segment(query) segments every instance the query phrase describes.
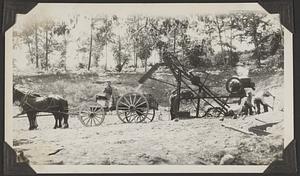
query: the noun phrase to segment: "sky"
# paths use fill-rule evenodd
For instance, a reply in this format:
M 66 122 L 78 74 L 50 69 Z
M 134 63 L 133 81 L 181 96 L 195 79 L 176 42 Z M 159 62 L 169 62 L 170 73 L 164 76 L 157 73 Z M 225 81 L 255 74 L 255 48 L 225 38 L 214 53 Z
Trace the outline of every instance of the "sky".
M 81 14 L 81 18 L 84 16 L 89 17 L 97 15 L 105 15 L 109 16 L 116 15 L 119 17 L 125 17 L 131 15 L 137 15 L 161 17 L 173 17 L 180 18 L 193 15 L 211 15 L 244 11 L 254 11 L 262 13 L 266 13 L 262 7 L 255 3 L 234 3 L 219 4 L 205 3 L 191 3 L 187 4 L 183 3 L 179 4 L 178 3 L 166 4 L 162 3 L 158 4 L 145 3 L 141 4 L 90 4 L 62 4 L 64 3 L 57 4 L 53 3 L 49 4 L 45 3 L 40 3 L 26 15 L 18 15 L 14 28 L 16 29 L 20 28 L 34 20 L 40 20 L 48 18 L 52 18 L 58 20 L 68 21 L 70 17 L 77 14 Z M 72 32 L 75 36 L 89 34 L 89 20 L 79 20 L 78 26 Z M 15 52 L 15 58 L 19 58 L 14 62 L 22 63 L 26 60 L 25 55 L 26 49 L 22 48 Z M 250 45 L 234 41 L 233 45 L 237 46 L 237 50 L 242 51 L 246 49 L 251 49 Z M 108 65 L 112 67 L 115 63 L 112 57 L 112 53 L 109 49 L 108 54 Z M 158 58 L 158 54 L 154 52 L 148 62 L 156 62 Z M 275 15 L 276 16 L 268 16 L 276 25 L 279 21 L 279 16 Z M 78 64 L 72 59 L 67 60 L 67 65 L 74 66 Z M 76 53 L 70 51 L 67 56 L 69 58 L 74 58 Z M 67 46 L 70 49 L 76 47 L 74 43 Z M 214 50 L 219 50 L 217 46 Z

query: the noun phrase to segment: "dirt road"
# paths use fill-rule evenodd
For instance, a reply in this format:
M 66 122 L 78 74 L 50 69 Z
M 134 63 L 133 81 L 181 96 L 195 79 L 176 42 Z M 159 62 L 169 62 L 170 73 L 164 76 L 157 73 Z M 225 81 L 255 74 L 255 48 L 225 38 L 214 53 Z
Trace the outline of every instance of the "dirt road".
M 27 118 L 17 118 L 13 119 L 14 129 L 14 148 L 18 151 L 24 151 L 25 155 L 30 161 L 31 164 L 63 164 L 67 165 L 88 164 L 100 165 L 121 164 L 139 165 L 146 164 L 183 164 L 188 165 L 201 164 L 219 164 L 221 158 L 226 154 L 231 154 L 235 158 L 232 164 L 269 164 L 276 158 L 280 157 L 283 149 L 283 126 L 282 122 L 267 129 L 273 132 L 266 136 L 249 135 L 220 126 L 223 123 L 227 123 L 246 130 L 250 126 L 263 124 L 254 118 L 268 116 L 266 119 L 271 116 L 283 119 L 283 112 L 278 111 L 251 117 L 244 120 L 240 119 L 225 119 L 222 123 L 217 119 L 198 119 L 180 120 L 176 122 L 168 120 L 169 116 L 167 111 L 161 112 L 161 119 L 156 118 L 152 123 L 127 124 L 123 123 L 117 118 L 116 114 L 108 114 L 103 124 L 98 127 L 84 127 L 76 117 L 74 116 L 69 119 L 70 129 L 51 129 L 54 125 L 54 121 L 53 117 L 38 117 L 39 130 L 28 131 L 28 122 Z

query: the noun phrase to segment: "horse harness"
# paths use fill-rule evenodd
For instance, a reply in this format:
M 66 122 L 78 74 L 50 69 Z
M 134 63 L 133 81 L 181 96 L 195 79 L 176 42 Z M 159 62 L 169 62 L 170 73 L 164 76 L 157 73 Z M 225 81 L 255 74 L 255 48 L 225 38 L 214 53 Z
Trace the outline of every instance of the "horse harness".
M 54 108 L 59 107 L 58 105 L 54 106 L 50 106 L 54 104 L 53 101 L 55 100 L 51 99 L 51 100 L 45 109 L 39 109 L 35 107 L 27 101 L 29 100 L 27 99 L 31 98 L 29 97 L 31 94 L 26 93 L 24 97 L 21 99 L 20 104 L 21 107 L 25 107 L 23 106 L 26 105 L 33 109 L 33 110 L 38 111 L 45 111 L 51 108 Z M 47 98 L 49 97 L 42 97 L 46 99 Z M 39 96 L 34 97 L 36 98 Z

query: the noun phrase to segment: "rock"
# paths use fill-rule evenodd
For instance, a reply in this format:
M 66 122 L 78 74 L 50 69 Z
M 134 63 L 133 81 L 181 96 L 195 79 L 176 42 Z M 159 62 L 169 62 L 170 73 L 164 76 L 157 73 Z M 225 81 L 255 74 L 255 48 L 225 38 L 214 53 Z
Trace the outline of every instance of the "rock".
M 231 154 L 227 154 L 223 156 L 220 161 L 220 165 L 230 165 L 234 160 L 235 159 L 234 156 L 230 155 Z

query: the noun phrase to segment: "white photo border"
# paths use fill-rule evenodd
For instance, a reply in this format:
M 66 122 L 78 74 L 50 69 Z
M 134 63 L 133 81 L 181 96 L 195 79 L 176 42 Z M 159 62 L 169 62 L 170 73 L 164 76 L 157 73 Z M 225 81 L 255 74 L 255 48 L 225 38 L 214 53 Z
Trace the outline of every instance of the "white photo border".
M 247 173 L 263 173 L 268 166 L 269 165 L 261 165 L 257 166 L 249 165 L 241 165 L 237 166 L 233 165 L 227 166 L 213 165 L 215 166 L 179 165 L 108 165 L 110 166 L 102 165 L 29 165 L 38 173 L 112 173 L 240 173 L 238 172 Z M 293 104 L 294 106 L 293 97 L 293 34 L 284 27 L 284 85 L 285 99 L 284 104 L 285 108 L 284 115 L 284 122 L 285 126 L 284 131 L 284 148 L 294 139 L 294 115 Z M 5 141 L 11 146 L 13 146 L 12 119 L 12 89 L 13 85 L 12 52 L 12 27 L 5 34 L 5 109 Z M 205 3 L 189 4 L 191 3 L 183 4 L 181 2 L 180 6 L 185 5 L 193 5 L 192 9 L 197 7 L 195 5 L 211 7 L 212 6 L 218 6 L 224 10 L 228 8 L 248 9 L 264 9 L 257 3 L 217 3 L 209 4 Z M 169 6 L 173 4 L 167 4 L 159 3 L 158 5 L 162 6 L 167 5 Z M 119 3 L 123 6 L 127 4 Z M 35 8 L 39 8 L 39 4 L 35 7 Z M 150 4 L 142 4 L 146 6 Z M 80 5 L 86 5 L 85 3 Z M 174 3 L 175 7 L 176 3 Z

